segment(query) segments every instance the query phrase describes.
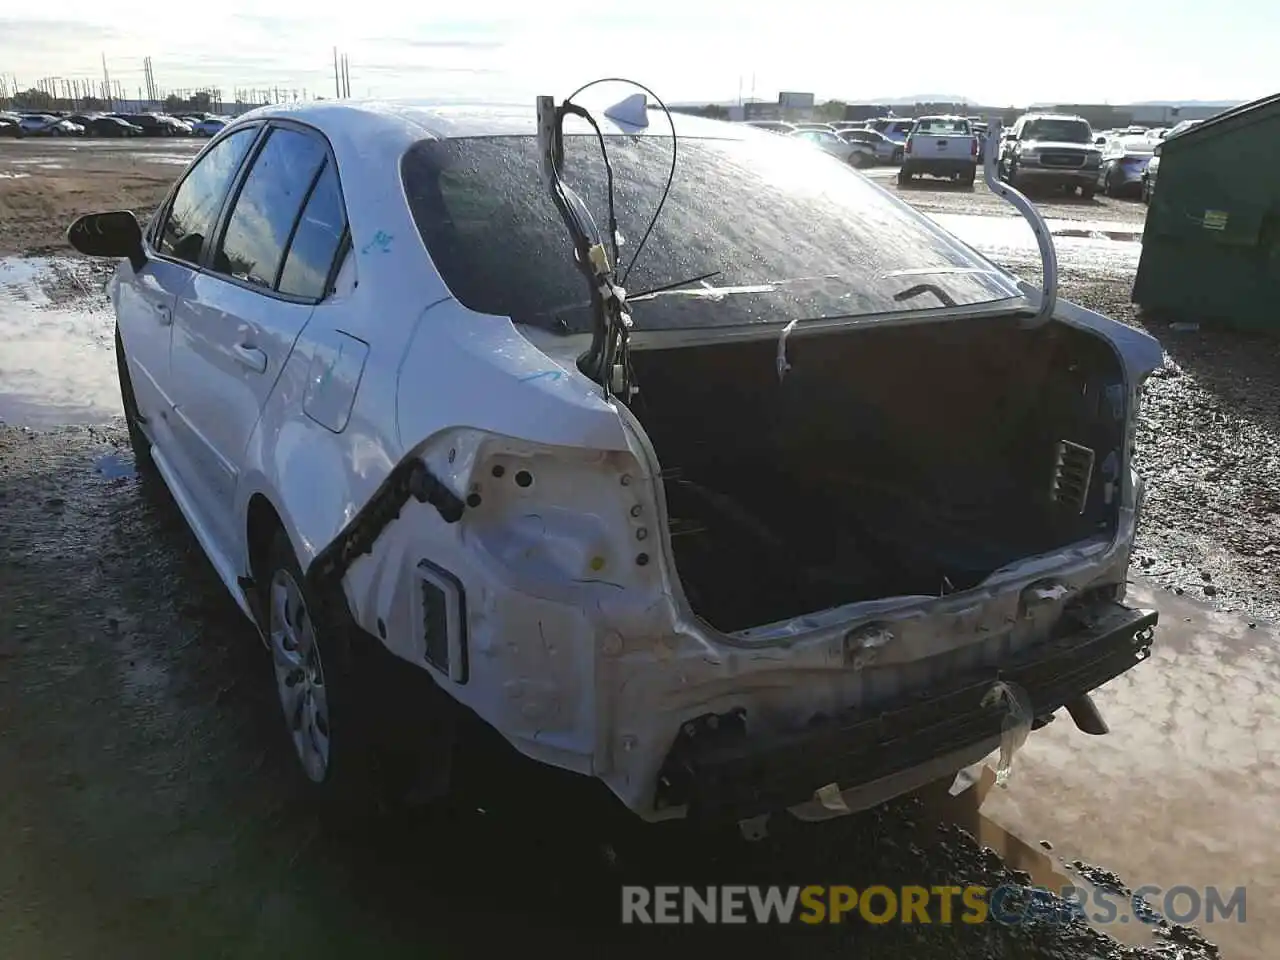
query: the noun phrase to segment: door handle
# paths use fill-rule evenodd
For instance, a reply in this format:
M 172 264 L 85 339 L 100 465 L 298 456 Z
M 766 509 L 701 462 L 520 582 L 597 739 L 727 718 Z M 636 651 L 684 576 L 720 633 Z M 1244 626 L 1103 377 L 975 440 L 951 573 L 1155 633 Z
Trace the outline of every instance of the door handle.
M 171 307 L 165 303 L 153 303 L 152 305 L 157 317 L 158 322 L 164 326 L 168 326 L 172 324 L 172 314 Z
M 233 353 L 237 361 L 255 372 L 262 373 L 267 369 L 268 361 L 266 353 L 261 349 L 249 344 L 239 343 L 234 346 Z

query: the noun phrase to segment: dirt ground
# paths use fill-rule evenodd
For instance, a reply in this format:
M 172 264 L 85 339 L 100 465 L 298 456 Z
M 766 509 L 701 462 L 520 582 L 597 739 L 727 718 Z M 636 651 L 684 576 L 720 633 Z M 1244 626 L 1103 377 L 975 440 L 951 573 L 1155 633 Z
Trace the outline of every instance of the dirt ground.
M 130 209 L 142 220 L 158 206 L 170 185 L 203 141 L 138 138 L 128 140 L 96 141 L 33 138 L 18 140 L 0 138 L 0 254 L 37 254 L 65 250 L 64 232 L 77 215 L 98 210 Z
M 430 816 L 406 815 L 341 835 L 322 831 L 299 791 L 269 678 L 270 664 L 164 493 L 135 476 L 123 429 L 112 424 L 37 430 L 0 425 L 0 772 L 0 957 L 201 957 L 490 956 L 496 949 L 555 949 L 562 954 L 703 955 L 712 950 L 806 957 L 1193 960 L 1217 956 L 1217 949 L 1189 929 L 1166 923 L 1143 945 L 1124 945 L 1079 922 L 926 926 L 848 924 L 830 929 L 622 929 L 616 926 L 620 882 L 711 883 L 987 884 L 1048 882 L 984 848 L 992 829 L 970 796 L 914 798 L 816 827 L 784 822 L 761 844 L 674 828 L 654 832 L 616 819 L 612 806 L 576 781 L 523 772 L 496 795 L 466 798 Z M 1280 366 L 1275 343 L 1209 330 L 1178 335 L 1152 324 L 1169 357 L 1146 393 L 1139 453 L 1149 489 L 1134 571 L 1157 585 L 1259 618 L 1278 616 L 1280 588 L 1273 571 L 1280 538 Z M 181 167 L 172 159 L 199 146 L 167 141 L 103 145 L 0 142 L 0 254 L 62 253 L 64 224 L 79 213 L 116 205 L 148 213 Z M 1066 278 L 1062 295 L 1139 327 L 1124 283 L 1082 274 Z M 925 212 L 1008 216 L 992 195 L 915 187 L 902 193 Z M 1064 219 L 1142 222 L 1140 205 L 1101 200 L 1046 203 L 1046 213 Z M 86 294 L 54 280 L 55 297 Z M 1108 850 L 1090 854 L 1105 869 Z

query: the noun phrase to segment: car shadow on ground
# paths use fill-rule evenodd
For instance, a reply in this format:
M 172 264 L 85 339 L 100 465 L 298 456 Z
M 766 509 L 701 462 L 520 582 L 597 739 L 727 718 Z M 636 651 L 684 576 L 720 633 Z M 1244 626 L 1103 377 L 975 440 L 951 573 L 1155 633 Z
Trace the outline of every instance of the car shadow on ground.
M 962 960 L 966 957 L 1111 955 L 1101 936 L 1080 924 L 867 923 L 857 917 L 826 924 L 642 927 L 621 924 L 622 884 L 847 884 L 857 887 L 1027 884 L 1019 854 L 1001 857 L 975 843 L 978 791 L 949 798 L 941 787 L 862 813 L 813 825 L 778 814 L 762 841 L 747 842 L 734 825 L 641 824 L 594 780 L 535 765 L 508 749 L 446 804 L 403 809 L 361 822 L 320 817 L 302 787 L 275 694 L 268 653 L 227 594 L 160 481 L 137 474 L 121 429 L 26 436 L 0 428 L 0 566 L 10 573 L 0 620 L 4 664 L 0 764 L 17 786 L 0 805 L 0 829 L 14 841 L 0 864 L 0 901 L 20 922 L 0 924 L 0 955 L 87 956 L 383 957 L 476 956 L 552 944 L 563 956 L 707 956 L 709 951 L 743 947 L 780 957 L 875 956 L 885 960 Z
M 895 177 L 892 182 L 902 191 L 916 191 L 914 190 L 960 193 L 972 193 L 977 186 L 973 183 L 965 183 L 947 179 L 931 178 L 924 176 L 919 176 L 905 182 Z
M 872 951 L 876 957 L 921 960 L 998 955 L 1038 956 L 1075 938 L 1085 954 L 1097 934 L 1055 926 L 846 924 L 724 927 L 625 927 L 620 924 L 622 883 L 920 885 L 1017 883 L 1021 876 L 959 829 L 964 796 L 942 817 L 920 796 L 820 825 L 775 816 L 767 839 L 748 843 L 733 826 L 645 825 L 631 817 L 595 781 L 536 766 L 510 752 L 487 779 L 447 803 L 339 825 L 319 818 L 301 787 L 274 690 L 268 655 L 223 588 L 167 493 L 154 478 L 137 477 L 119 428 L 94 435 L 66 431 L 12 442 L 17 431 L 0 434 L 0 564 L 12 573 L 0 633 L 17 637 L 4 654 L 6 736 L 0 738 L 0 765 L 20 787 L 0 807 L 0 829 L 16 840 L 0 867 L 0 896 L 24 921 L 0 927 L 0 953 L 7 955 L 132 956 L 349 957 L 359 950 L 390 959 L 435 953 L 485 957 L 512 946 L 583 944 L 573 955 L 652 956 L 654 948 L 699 958 L 730 943 L 799 958 Z

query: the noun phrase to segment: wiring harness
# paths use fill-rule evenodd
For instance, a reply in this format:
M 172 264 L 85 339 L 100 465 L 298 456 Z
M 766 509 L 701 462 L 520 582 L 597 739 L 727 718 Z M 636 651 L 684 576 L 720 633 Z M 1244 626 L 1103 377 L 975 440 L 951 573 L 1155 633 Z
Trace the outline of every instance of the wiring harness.
M 628 404 L 636 391 L 629 355 L 629 338 L 632 322 L 624 285 L 647 241 L 667 199 L 675 172 L 677 153 L 675 127 L 669 111 L 658 96 L 642 84 L 623 78 L 602 78 L 581 86 L 557 106 L 549 95 L 537 98 L 538 132 L 542 169 L 554 202 L 573 240 L 576 264 L 588 282 L 596 325 L 590 350 L 578 361 L 581 371 L 602 386 L 606 397 L 613 396 Z M 672 134 L 672 161 L 664 189 L 655 210 L 625 270 L 618 276 L 620 238 L 616 216 L 614 175 L 603 133 L 591 112 L 572 101 L 588 88 L 610 81 L 633 85 L 655 100 L 666 115 Z M 607 215 L 607 236 L 603 238 L 585 202 L 564 180 L 564 119 L 574 115 L 586 121 L 596 134 L 606 174 Z

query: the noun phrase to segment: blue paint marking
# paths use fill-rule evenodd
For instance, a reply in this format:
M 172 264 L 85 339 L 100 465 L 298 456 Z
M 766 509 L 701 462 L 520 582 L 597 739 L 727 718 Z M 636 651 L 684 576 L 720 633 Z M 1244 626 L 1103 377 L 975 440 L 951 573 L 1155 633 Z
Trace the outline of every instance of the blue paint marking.
M 558 380 L 565 374 L 560 370 L 547 370 L 520 377 L 519 382 L 527 382 L 541 378 L 548 377 L 553 380 Z
M 362 255 L 366 255 L 375 250 L 384 253 L 389 252 L 393 236 L 379 229 L 370 242 L 363 247 L 361 251 Z

